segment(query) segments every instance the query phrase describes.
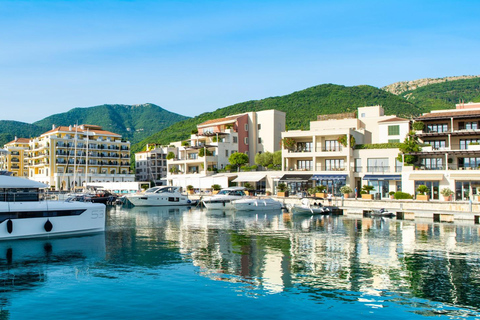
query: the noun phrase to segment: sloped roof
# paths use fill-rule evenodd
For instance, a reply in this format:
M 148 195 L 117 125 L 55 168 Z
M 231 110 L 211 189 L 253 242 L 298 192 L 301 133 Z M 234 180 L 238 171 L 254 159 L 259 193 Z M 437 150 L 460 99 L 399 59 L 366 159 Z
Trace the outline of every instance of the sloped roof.
M 434 119 L 462 117 L 472 117 L 479 116 L 480 118 L 480 109 L 475 109 L 477 110 L 454 111 L 436 112 L 428 113 L 423 115 L 416 118 L 416 120 L 425 120 Z
M 8 144 L 23 143 L 28 144 L 30 141 L 30 139 L 28 138 L 18 138 L 16 139 L 11 141 L 5 144 L 8 145 Z
M 201 127 L 209 125 L 217 124 L 222 123 L 227 123 L 236 121 L 240 116 L 229 116 L 229 117 L 213 119 L 209 120 L 206 121 L 197 125 L 197 127 Z
M 408 119 L 397 117 L 393 117 L 395 118 L 387 119 L 388 120 L 379 121 L 379 123 L 392 122 L 400 122 L 409 121 Z

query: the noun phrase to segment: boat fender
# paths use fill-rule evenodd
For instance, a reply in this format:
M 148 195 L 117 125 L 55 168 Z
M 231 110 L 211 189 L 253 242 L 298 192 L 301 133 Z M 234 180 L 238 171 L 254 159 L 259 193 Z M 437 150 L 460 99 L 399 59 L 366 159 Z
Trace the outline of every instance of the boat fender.
M 10 218 L 7 222 L 7 230 L 10 235 L 13 231 L 13 222 Z
M 52 224 L 49 220 L 48 218 L 45 224 L 44 223 L 44 228 L 46 232 L 49 232 L 53 229 L 53 225 Z

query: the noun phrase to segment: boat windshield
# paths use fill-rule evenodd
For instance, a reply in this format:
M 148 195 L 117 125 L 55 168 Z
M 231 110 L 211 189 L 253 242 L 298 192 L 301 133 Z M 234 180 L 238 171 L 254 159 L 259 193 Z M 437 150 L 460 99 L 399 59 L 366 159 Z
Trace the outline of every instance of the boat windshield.
M 245 196 L 245 195 L 244 191 L 240 190 L 220 190 L 217 195 L 226 195 L 241 196 Z
M 152 187 L 154 188 L 150 188 L 145 191 L 145 193 L 154 193 L 158 191 L 158 189 L 161 189 L 158 187 Z

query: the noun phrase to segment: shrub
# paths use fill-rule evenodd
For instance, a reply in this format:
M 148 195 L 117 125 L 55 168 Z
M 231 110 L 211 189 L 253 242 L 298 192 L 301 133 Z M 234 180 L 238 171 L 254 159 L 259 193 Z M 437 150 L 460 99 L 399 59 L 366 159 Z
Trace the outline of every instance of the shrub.
M 343 185 L 340 189 L 340 192 L 344 194 L 348 194 L 353 192 L 352 188 L 350 186 L 346 185 L 344 187 Z
M 424 123 L 420 121 L 417 121 L 413 123 L 412 128 L 415 130 L 423 130 L 425 128 L 425 124 Z
M 215 191 L 221 190 L 221 186 L 218 184 L 214 184 L 211 186 L 213 190 L 217 190 Z
M 454 190 L 453 192 L 450 188 L 443 188 L 440 192 L 443 196 L 448 197 L 454 194 Z
M 371 193 L 369 192 L 373 190 L 374 190 L 374 186 L 368 185 L 364 185 L 362 188 L 363 191 L 367 194 Z
M 424 195 L 430 191 L 428 187 L 425 185 L 421 185 L 417 188 L 417 192 L 422 195 Z
M 328 188 L 324 185 L 319 185 L 315 187 L 315 193 L 321 193 L 326 192 L 324 191 Z
M 276 188 L 278 190 L 276 191 L 283 192 L 284 192 L 288 190 L 288 188 L 286 184 L 284 183 L 279 183 Z
M 194 189 L 193 185 L 187 185 L 186 188 L 188 190 L 193 190 Z
M 410 194 L 400 191 L 398 191 L 394 193 L 394 199 L 412 199 L 412 196 Z
M 394 191 L 390 191 L 389 194 L 391 196 L 392 196 L 396 193 Z

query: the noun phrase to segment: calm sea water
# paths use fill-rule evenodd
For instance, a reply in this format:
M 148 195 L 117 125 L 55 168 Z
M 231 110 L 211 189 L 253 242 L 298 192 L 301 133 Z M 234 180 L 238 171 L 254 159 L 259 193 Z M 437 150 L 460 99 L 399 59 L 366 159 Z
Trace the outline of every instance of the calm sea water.
M 293 218 L 281 212 L 249 213 L 209 212 L 195 209 L 158 207 L 154 208 L 112 208 L 108 210 L 107 232 L 93 236 L 0 242 L 0 319 L 298 319 L 310 319 L 328 317 L 336 319 L 361 319 L 384 318 L 394 319 L 431 318 L 455 319 L 480 318 L 480 228 L 475 225 L 440 224 L 399 221 L 395 220 L 342 217 L 311 217 Z

